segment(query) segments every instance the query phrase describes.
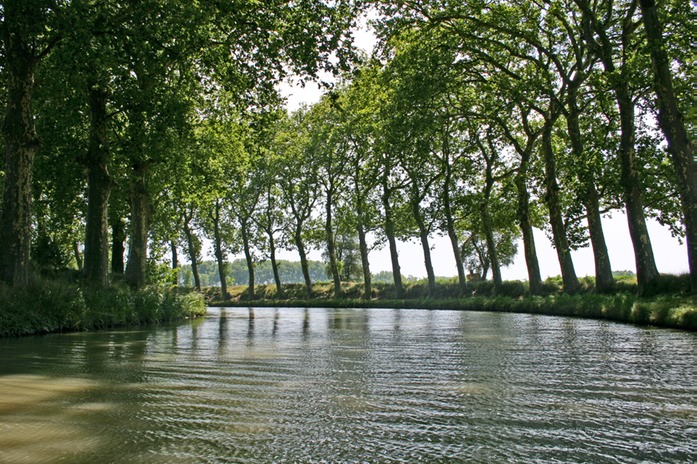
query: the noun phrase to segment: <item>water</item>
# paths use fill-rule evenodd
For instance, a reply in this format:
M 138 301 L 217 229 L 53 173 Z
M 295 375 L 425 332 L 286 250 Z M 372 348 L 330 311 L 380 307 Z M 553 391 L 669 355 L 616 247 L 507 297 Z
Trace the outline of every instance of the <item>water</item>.
M 697 463 L 697 335 L 689 333 L 600 322 L 529 315 L 380 309 L 256 309 L 211 309 L 205 319 L 175 326 L 0 340 L 0 462 L 137 463 L 405 462 Z

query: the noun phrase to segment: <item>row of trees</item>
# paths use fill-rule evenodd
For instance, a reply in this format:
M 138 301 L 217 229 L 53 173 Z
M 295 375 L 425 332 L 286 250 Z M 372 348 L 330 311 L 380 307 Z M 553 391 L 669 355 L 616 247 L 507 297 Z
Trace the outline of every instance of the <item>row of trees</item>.
M 8 84 L 5 142 L 7 148 L 2 243 L 4 280 L 20 285 L 27 280 L 28 246 L 33 242 L 35 260 L 82 261 L 80 243 L 84 243 L 84 275 L 96 284 L 109 285 L 108 264 L 135 286 L 145 283 L 148 256 L 158 259 L 167 244 L 175 267 L 180 249 L 187 253 L 196 287 L 203 239 L 211 241 L 224 296 L 227 292 L 225 262 L 231 253 L 244 253 L 249 275 L 249 296 L 254 298 L 255 262 L 269 259 L 279 293 L 282 285 L 276 258 L 279 249 L 297 250 L 308 295 L 312 287 L 307 255 L 310 249 L 322 248 L 337 296 L 347 275 L 360 269 L 366 296 L 371 294 L 370 250 L 388 245 L 396 294 L 404 294 L 396 241 L 414 239 L 421 242 L 430 290 L 435 286 L 430 239 L 436 233 L 449 237 L 462 292 L 466 291 L 468 269 L 492 275 L 495 289 L 502 287 L 500 268 L 513 258 L 521 236 L 531 293 L 540 292 L 541 282 L 532 229 L 546 228 L 557 251 L 565 292 L 574 293 L 579 287 L 570 251 L 590 243 L 595 256 L 597 289 L 610 290 L 613 279 L 600 216 L 619 207 L 627 212 L 641 292 L 659 277 L 645 223 L 648 213 L 686 236 L 693 288 L 697 288 L 696 161 L 681 110 L 691 108 L 689 5 L 667 2 L 660 10 L 649 0 L 616 2 L 579 0 L 507 2 L 368 2 L 378 13 L 379 52 L 352 69 L 316 104 L 287 116 L 275 95 L 274 84 L 289 68 L 312 76 L 318 64 L 345 63 L 351 48 L 344 44 L 357 11 L 341 3 L 306 2 L 302 7 L 231 4 L 230 8 L 157 0 L 120 7 L 88 2 L 4 1 L 5 72 Z M 31 78 L 17 85 L 22 67 L 9 59 L 12 42 L 23 36 L 32 58 Z M 34 16 L 11 17 L 9 7 L 32 9 Z M 35 102 L 36 119 L 29 105 L 14 124 L 19 102 Z M 30 98 L 34 75 L 40 78 L 36 98 Z M 127 230 L 129 263 L 123 268 Z M 14 33 L 10 26 L 33 17 Z M 35 119 L 42 142 L 39 147 L 33 126 Z

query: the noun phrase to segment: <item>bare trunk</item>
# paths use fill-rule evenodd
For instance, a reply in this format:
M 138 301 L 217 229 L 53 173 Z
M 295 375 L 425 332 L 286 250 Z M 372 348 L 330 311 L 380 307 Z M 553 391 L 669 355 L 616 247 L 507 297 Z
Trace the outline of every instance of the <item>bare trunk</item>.
M 109 285 L 109 240 L 108 233 L 109 219 L 108 212 L 111 189 L 111 181 L 108 169 L 109 155 L 108 139 L 107 92 L 92 85 L 89 89 L 90 122 L 89 145 L 86 160 L 87 169 L 88 197 L 84 259 L 84 274 L 87 280 L 97 285 L 105 287 Z
M 213 222 L 214 242 L 214 252 L 216 259 L 221 289 L 221 296 L 223 300 L 229 299 L 229 296 L 227 286 L 227 275 L 226 271 L 225 258 L 223 250 L 222 236 L 220 226 L 221 219 L 220 216 L 220 201 L 216 198 L 213 211 L 211 218 Z
M 172 284 L 176 286 L 178 283 L 178 270 L 180 266 L 178 260 L 178 253 L 176 241 L 172 238 L 170 241 L 171 258 L 171 262 L 172 270 L 177 272 L 172 272 Z
M 304 245 L 302 239 L 302 224 L 297 224 L 296 227 L 294 236 L 295 240 L 295 244 L 298 250 L 299 255 L 301 264 L 301 267 L 305 283 L 306 291 L 306 295 L 309 300 L 312 296 L 312 284 L 310 275 L 307 257 Z
M 563 217 L 559 194 L 559 187 L 556 176 L 556 165 L 551 138 L 553 125 L 556 117 L 552 116 L 546 121 L 542 136 L 542 150 L 545 168 L 545 201 L 548 207 L 554 243 L 561 271 L 564 292 L 571 294 L 576 293 L 580 287 L 572 260 Z
M 338 266 L 338 262 L 336 254 L 335 239 L 332 223 L 333 194 L 331 190 L 327 192 L 327 200 L 325 206 L 326 217 L 325 218 L 325 237 L 327 245 L 327 251 L 329 259 L 330 268 L 333 280 L 334 292 L 335 297 L 339 297 L 342 291 L 341 286 L 341 280 Z
M 76 264 L 78 271 L 81 271 L 83 267 L 83 264 L 82 255 L 79 247 L 79 243 L 75 240 L 73 240 L 72 244 L 73 252 L 76 263 Z
M 3 127 L 4 142 L 6 151 L 5 166 L 4 193 L 0 221 L 0 279 L 17 287 L 29 285 L 30 277 L 31 226 L 32 222 L 32 173 L 34 158 L 39 145 L 39 140 L 36 134 L 32 106 L 34 83 L 34 73 L 36 60 L 33 54 L 31 38 L 25 36 L 23 15 L 21 2 L 6 1 L 4 5 L 4 22 L 3 26 L 4 52 L 3 68 L 7 80 L 6 109 Z
M 276 248 L 274 236 L 273 231 L 269 230 L 267 232 L 269 239 L 270 260 L 271 262 L 275 285 L 276 287 L 276 293 L 278 296 L 282 295 L 282 284 L 276 256 Z
M 426 226 L 420 206 L 417 198 L 411 198 L 412 213 L 417 224 L 419 231 L 420 239 L 424 256 L 424 262 L 427 274 L 428 288 L 429 295 L 435 295 L 435 276 L 431 256 L 431 250 L 429 240 L 429 232 Z
M 615 285 L 600 215 L 599 198 L 595 183 L 592 167 L 586 165 L 586 156 L 579 122 L 580 110 L 577 103 L 577 92 L 578 82 L 573 82 L 569 87 L 567 99 L 568 113 L 566 117 L 568 131 L 571 143 L 572 156 L 579 161 L 577 176 L 583 188 L 583 202 L 586 212 L 589 233 L 594 257 L 595 269 L 595 285 L 598 292 L 607 292 Z
M 402 280 L 395 234 L 395 227 L 391 209 L 390 198 L 391 193 L 387 185 L 383 184 L 383 191 L 382 200 L 384 211 L 384 221 L 385 233 L 388 240 L 395 293 L 396 298 L 403 298 L 405 294 L 404 288 Z
M 127 237 L 126 234 L 124 219 L 119 218 L 111 223 L 112 235 L 111 258 L 111 272 L 115 274 L 123 274 L 125 267 L 124 257 L 125 249 L 124 243 Z
M 148 240 L 150 221 L 150 203 L 146 185 L 146 176 L 147 168 L 144 163 L 136 162 L 132 165 L 130 184 L 130 206 L 131 216 L 128 261 L 124 276 L 126 281 L 134 288 L 139 288 L 145 285 L 148 253 Z
M 458 281 L 461 293 L 467 292 L 466 274 L 462 257 L 461 258 L 460 251 L 459 242 L 455 228 L 455 225 L 452 211 L 449 191 L 450 185 L 450 174 L 449 171 L 446 175 L 443 196 L 444 211 L 446 222 L 446 227 L 455 259 L 458 276 Z
M 183 227 L 187 241 L 189 258 L 190 260 L 194 282 L 194 288 L 200 292 L 201 288 L 200 276 L 198 270 L 198 259 L 199 247 L 190 226 L 191 216 L 189 215 L 185 215 Z
M 677 175 L 685 228 L 692 289 L 693 293 L 697 292 L 697 159 L 694 148 L 694 142 L 691 142 L 685 126 L 684 117 L 679 108 L 673 88 L 672 77 L 669 60 L 663 42 L 663 34 L 657 11 L 655 0 L 640 0 L 644 26 L 654 67 L 654 86 L 658 101 L 658 121 L 668 145 L 668 151 L 671 156 Z
M 244 253 L 248 272 L 248 296 L 250 300 L 255 300 L 255 273 L 254 264 L 248 232 L 248 219 L 240 219 L 240 231 L 242 236 Z
M 372 295 L 372 278 L 370 269 L 368 248 L 365 231 L 362 225 L 358 226 L 359 247 L 361 258 L 364 285 L 363 298 L 366 299 L 371 299 Z

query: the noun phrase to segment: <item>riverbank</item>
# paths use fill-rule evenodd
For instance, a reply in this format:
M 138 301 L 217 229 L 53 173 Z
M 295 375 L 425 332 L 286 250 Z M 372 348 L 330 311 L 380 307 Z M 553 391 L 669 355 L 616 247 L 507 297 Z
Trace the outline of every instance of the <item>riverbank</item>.
M 114 285 L 109 288 L 97 288 L 74 282 L 42 280 L 24 288 L 12 288 L 0 285 L 0 336 L 15 336 L 59 332 L 94 330 L 125 326 L 131 326 L 177 320 L 202 316 L 206 310 L 206 303 L 202 294 L 158 286 L 149 286 L 135 291 L 123 285 Z
M 446 296 L 426 297 L 419 290 L 410 293 L 417 296 L 398 299 L 391 296 L 389 290 L 378 290 L 384 297 L 364 299 L 354 297 L 355 293 L 348 287 L 344 297 L 334 299 L 328 286 L 314 286 L 312 299 L 304 298 L 299 288 L 289 286 L 281 296 L 276 296 L 271 286 L 260 286 L 257 299 L 250 301 L 245 292 L 246 287 L 231 287 L 229 300 L 222 300 L 219 293 L 208 290 L 207 301 L 210 306 L 249 307 L 329 307 L 374 308 L 433 309 L 541 314 L 545 315 L 599 319 L 643 325 L 648 325 L 692 331 L 697 331 L 697 296 L 675 293 L 665 293 L 650 297 L 639 298 L 633 293 L 623 291 L 613 294 L 597 294 L 590 291 L 576 295 L 568 295 L 556 292 L 545 296 L 527 296 L 523 294 L 511 296 L 484 296 L 472 295 L 461 297 Z M 441 288 L 439 295 L 451 293 L 448 288 Z

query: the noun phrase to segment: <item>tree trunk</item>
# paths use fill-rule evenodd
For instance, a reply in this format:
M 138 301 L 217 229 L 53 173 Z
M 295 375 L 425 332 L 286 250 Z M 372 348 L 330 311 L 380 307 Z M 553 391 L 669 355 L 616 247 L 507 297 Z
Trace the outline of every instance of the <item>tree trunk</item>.
M 171 261 L 172 270 L 177 272 L 173 272 L 172 279 L 172 284 L 176 286 L 178 283 L 178 270 L 180 266 L 178 260 L 178 253 L 176 241 L 174 239 L 170 239 Z
M 267 229 L 267 234 L 269 238 L 269 242 L 270 258 L 276 288 L 276 292 L 277 296 L 281 296 L 283 292 L 279 269 L 277 260 L 276 255 L 276 248 L 273 230 Z
M 88 88 L 90 112 L 90 122 L 89 145 L 86 159 L 88 192 L 88 197 L 84 259 L 84 274 L 87 280 L 94 284 L 105 287 L 109 285 L 109 238 L 108 234 L 109 218 L 108 212 L 111 189 L 111 180 L 108 170 L 109 156 L 108 137 L 107 92 L 95 86 Z
M 446 229 L 449 237 L 455 260 L 458 276 L 458 280 L 460 291 L 463 295 L 467 291 L 466 274 L 463 260 L 460 254 L 459 242 L 456 231 L 451 205 L 451 201 L 449 192 L 450 186 L 450 180 L 451 176 L 449 170 L 446 174 L 444 182 L 444 189 L 442 194 L 443 200 L 444 213 L 446 221 Z
M 297 223 L 294 236 L 295 240 L 295 244 L 298 250 L 299 255 L 301 264 L 301 267 L 305 283 L 306 293 L 307 298 L 310 299 L 312 296 L 312 285 L 306 251 L 302 239 L 302 223 Z
M 487 254 L 489 258 L 489 262 L 491 267 L 494 286 L 494 294 L 500 294 L 501 292 L 503 283 L 494 234 L 491 224 L 490 215 L 487 200 L 481 205 L 482 225 L 484 231 L 487 248 Z
M 659 275 L 657 270 L 643 210 L 642 189 L 635 155 L 635 108 L 628 86 L 629 79 L 627 67 L 623 64 L 618 74 L 614 61 L 613 46 L 606 32 L 592 10 L 588 0 L 574 0 L 582 12 L 585 21 L 590 27 L 585 31 L 586 39 L 594 48 L 603 65 L 618 105 L 621 131 L 619 154 L 621 172 L 620 180 L 631 239 L 635 255 L 638 289 L 640 295 L 656 281 Z M 626 48 L 628 40 L 633 33 L 625 27 L 634 27 L 626 21 L 622 33 L 622 46 Z M 598 41 L 593 37 L 593 33 L 598 36 Z
M 635 253 L 638 289 L 639 294 L 643 294 L 647 288 L 653 284 L 659 276 L 645 219 L 642 196 L 642 190 L 635 153 L 634 105 L 627 89 L 622 85 L 618 85 L 615 90 L 620 110 L 621 130 L 620 152 L 621 170 L 620 180 L 622 188 L 630 235 Z
M 581 81 L 574 81 L 569 86 L 567 98 L 568 112 L 566 116 L 568 132 L 571 144 L 571 151 L 574 158 L 578 160 L 577 177 L 583 188 L 583 202 L 586 212 L 589 233 L 594 257 L 595 269 L 595 290 L 601 293 L 609 291 L 614 285 L 610 261 L 601 220 L 599 201 L 599 197 L 596 187 L 592 167 L 587 165 L 587 155 L 584 151 L 584 146 L 579 122 L 580 110 L 577 103 L 577 88 Z
M 431 256 L 431 250 L 429 240 L 429 232 L 426 226 L 421 210 L 418 199 L 412 196 L 411 201 L 412 213 L 417 224 L 419 231 L 420 239 L 424 256 L 424 262 L 427 274 L 428 288 L 429 297 L 435 295 L 435 276 Z
M 341 285 L 341 281 L 336 254 L 335 239 L 332 223 L 332 217 L 333 195 L 331 187 L 327 193 L 327 198 L 325 206 L 326 217 L 325 218 L 325 237 L 327 244 L 327 251 L 329 259 L 330 268 L 333 280 L 334 292 L 335 297 L 340 297 L 342 292 Z
M 589 186 L 586 191 L 584 204 L 586 211 L 588 224 L 588 228 L 593 251 L 595 267 L 595 283 L 596 291 L 602 293 L 610 291 L 614 286 L 615 283 L 610 263 L 609 256 L 601 221 L 598 193 L 594 186 Z
M 243 242 L 243 248 L 248 271 L 248 296 L 250 300 L 255 300 L 255 273 L 253 257 L 251 251 L 248 229 L 248 219 L 240 219 L 240 230 Z
M 571 256 L 566 232 L 559 195 L 559 187 L 556 176 L 556 165 L 552 142 L 552 128 L 557 116 L 551 115 L 545 123 L 542 136 L 542 148 L 545 170 L 545 201 L 548 207 L 554 243 L 560 265 L 564 292 L 570 294 L 576 293 L 580 288 Z
M 139 288 L 144 286 L 146 282 L 146 276 L 148 252 L 148 240 L 150 221 L 150 204 L 146 181 L 147 166 L 143 162 L 135 162 L 132 166 L 132 170 L 130 178 L 130 207 L 131 213 L 129 247 L 128 260 L 124 276 L 126 281 L 134 288 Z
M 688 257 L 691 278 L 692 292 L 697 292 L 697 157 L 695 157 L 694 143 L 690 139 L 685 126 L 684 117 L 679 108 L 673 88 L 672 77 L 669 60 L 663 42 L 663 34 L 657 11 L 655 0 L 640 0 L 641 10 L 650 52 L 654 68 L 654 87 L 658 101 L 658 122 L 667 141 L 668 148 L 677 176 L 686 234 Z
M 123 274 L 125 267 L 124 258 L 125 248 L 124 243 L 127 237 L 126 234 L 125 224 L 123 219 L 119 218 L 111 223 L 112 232 L 111 261 L 111 272 L 115 274 Z
M 194 279 L 194 286 L 197 291 L 201 290 L 200 276 L 198 270 L 198 259 L 199 247 L 193 234 L 193 232 L 190 227 L 191 216 L 185 213 L 183 228 L 187 240 L 188 252 Z
M 493 145 L 492 150 L 488 157 L 482 145 L 482 153 L 486 161 L 484 200 L 481 206 L 481 219 L 487 247 L 487 253 L 491 267 L 494 285 L 494 294 L 500 294 L 503 285 L 499 260 L 489 209 L 489 204 L 494 183 L 493 172 L 493 167 L 496 157 Z
M 34 85 L 34 73 L 36 62 L 31 37 L 26 36 L 22 1 L 5 1 L 4 6 L 4 22 L 3 26 L 4 52 L 3 69 L 7 78 L 6 109 L 3 125 L 3 133 L 6 152 L 3 202 L 0 214 L 0 279 L 17 287 L 29 285 L 30 277 L 30 263 L 32 212 L 32 173 L 34 158 L 39 145 L 39 140 L 35 130 L 32 100 Z
M 372 298 L 372 278 L 370 269 L 368 248 L 365 229 L 364 231 L 362 224 L 358 224 L 359 247 L 361 258 L 364 285 L 363 298 L 364 299 L 368 300 Z
M 82 271 L 83 267 L 83 262 L 82 255 L 80 251 L 79 244 L 76 240 L 73 240 L 72 244 L 73 252 L 76 263 L 76 264 L 78 271 Z
M 386 184 L 386 179 L 383 183 L 383 191 L 382 200 L 385 216 L 384 221 L 385 233 L 388 240 L 395 291 L 395 297 L 399 299 L 403 298 L 405 293 L 402 281 L 401 272 L 395 234 L 395 227 L 391 209 L 390 200 L 391 192 Z
M 220 227 L 221 218 L 220 217 L 220 210 L 221 208 L 219 199 L 216 199 L 215 202 L 213 212 L 210 216 L 213 222 L 214 244 L 214 252 L 216 259 L 221 289 L 221 296 L 223 300 L 227 300 L 229 298 L 227 286 L 227 276 L 225 262 L 225 258 L 223 250 L 222 235 Z

